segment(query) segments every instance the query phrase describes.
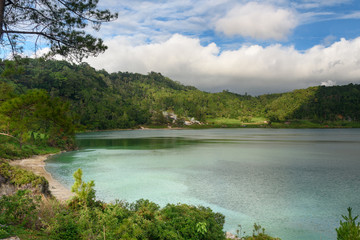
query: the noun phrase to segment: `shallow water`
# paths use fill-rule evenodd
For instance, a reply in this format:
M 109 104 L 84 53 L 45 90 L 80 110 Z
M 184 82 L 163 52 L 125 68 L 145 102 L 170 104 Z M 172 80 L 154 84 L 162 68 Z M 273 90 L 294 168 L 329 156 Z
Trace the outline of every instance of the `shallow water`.
M 207 130 L 147 130 L 102 132 L 79 134 L 77 140 L 80 146 L 80 151 L 64 153 L 51 158 L 47 163 L 46 169 L 58 180 L 69 187 L 73 184 L 72 174 L 77 168 L 82 168 L 85 180 L 95 180 L 97 198 L 106 201 L 112 201 L 116 199 L 126 200 L 132 202 L 141 198 L 149 199 L 163 206 L 167 203 L 184 203 L 208 206 L 226 216 L 225 230 L 235 232 L 239 223 L 248 234 L 252 234 L 252 226 L 254 222 L 260 223 L 272 235 L 287 240 L 336 239 L 335 228 L 339 226 L 340 214 L 346 214 L 347 207 L 352 206 L 356 214 L 360 214 L 360 129 L 301 129 L 297 130 L 279 129 L 211 129 Z

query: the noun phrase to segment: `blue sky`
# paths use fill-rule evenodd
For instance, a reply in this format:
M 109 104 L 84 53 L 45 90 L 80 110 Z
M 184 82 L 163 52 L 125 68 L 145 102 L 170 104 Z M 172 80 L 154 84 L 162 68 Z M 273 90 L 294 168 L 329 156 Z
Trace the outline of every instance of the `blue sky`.
M 86 59 L 93 67 L 111 72 L 124 71 L 146 73 L 153 71 L 158 72 L 184 84 L 195 86 L 202 90 L 215 92 L 226 89 L 239 93 L 249 93 L 254 95 L 266 93 L 282 92 L 310 86 L 355 83 L 360 83 L 360 0 L 265 0 L 261 1 L 249 0 L 172 0 L 146 1 L 100 0 L 99 6 L 119 12 L 119 18 L 113 22 L 104 24 L 99 32 L 94 32 L 95 35 L 102 37 L 110 49 L 97 57 Z

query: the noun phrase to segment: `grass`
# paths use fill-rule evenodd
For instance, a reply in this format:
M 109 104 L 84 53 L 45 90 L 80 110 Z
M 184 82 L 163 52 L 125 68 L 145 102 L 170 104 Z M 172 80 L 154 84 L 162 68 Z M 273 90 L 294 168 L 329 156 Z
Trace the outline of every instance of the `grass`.
M 243 124 L 240 120 L 236 119 L 220 118 L 215 118 L 211 119 L 207 119 L 207 122 L 210 124 L 219 125 L 223 124 L 224 125 L 241 125 Z
M 247 120 L 245 121 L 239 119 L 223 118 L 217 118 L 207 119 L 207 121 L 209 125 L 209 127 L 254 127 L 266 127 L 267 125 L 266 120 L 267 122 L 267 119 L 263 117 L 255 117 L 251 118 L 247 118 Z
M 60 149 L 44 145 L 42 145 L 24 144 L 21 149 L 17 141 L 16 141 L 10 138 L 3 136 L 0 135 L 0 159 L 13 159 L 11 160 L 18 159 L 27 158 L 32 156 L 35 155 L 40 155 L 52 153 L 56 153 L 60 151 Z
M 15 236 L 17 236 L 21 239 L 24 240 L 34 240 L 32 239 L 41 240 L 48 240 L 49 238 L 49 236 L 45 234 L 41 231 L 26 229 L 24 227 L 18 226 L 7 225 L 9 226 L 2 225 L 4 226 L 0 226 L 0 239 L 7 238 Z
M 263 117 L 254 117 L 252 118 L 251 119 L 251 123 L 265 123 L 263 122 L 267 121 L 269 120 Z
M 360 122 L 338 121 L 329 121 L 321 122 L 317 121 L 301 120 L 293 120 L 278 122 L 271 122 L 271 126 L 266 123 L 267 119 L 263 117 L 254 117 L 249 120 L 251 121 L 244 122 L 238 119 L 216 118 L 206 120 L 209 124 L 202 128 L 213 128 L 211 127 L 220 128 L 227 128 L 246 127 L 257 128 L 262 127 L 283 128 L 360 128 Z
M 273 122 L 270 127 L 277 128 L 360 128 L 360 122 L 339 121 L 334 121 L 320 122 L 304 120 L 289 120 L 291 121 L 281 122 Z

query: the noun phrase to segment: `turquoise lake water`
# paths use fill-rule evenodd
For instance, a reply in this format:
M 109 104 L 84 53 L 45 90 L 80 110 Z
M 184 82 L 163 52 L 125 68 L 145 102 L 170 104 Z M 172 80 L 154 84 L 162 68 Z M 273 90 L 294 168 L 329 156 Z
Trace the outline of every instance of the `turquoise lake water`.
M 309 240 L 316 239 L 329 240 L 336 239 L 335 228 L 339 226 L 341 215 L 347 213 L 347 208 L 351 206 L 355 214 L 360 214 L 360 129 L 209 129 L 205 130 L 143 130 L 87 133 L 76 135 L 80 150 L 61 154 L 53 157 L 47 161 L 46 169 L 59 181 L 70 188 L 73 183 L 72 173 L 82 167 L 85 181 L 95 180 L 97 198 L 109 202 L 118 199 L 132 202 L 144 197 L 162 206 L 168 203 L 184 203 L 208 206 L 214 211 L 223 213 L 226 217 L 225 230 L 235 233 L 239 223 L 248 234 L 252 234 L 252 226 L 254 222 L 261 224 L 269 234 L 287 240 Z

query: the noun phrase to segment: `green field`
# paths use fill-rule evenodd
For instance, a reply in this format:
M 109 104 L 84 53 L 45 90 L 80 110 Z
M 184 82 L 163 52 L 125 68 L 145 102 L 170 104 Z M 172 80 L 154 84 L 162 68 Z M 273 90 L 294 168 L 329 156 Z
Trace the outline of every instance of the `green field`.
M 211 125 L 218 126 L 236 126 L 240 127 L 249 126 L 266 126 L 268 121 L 266 118 L 262 117 L 255 117 L 251 118 L 246 118 L 246 122 L 242 119 L 224 118 L 215 118 L 207 119 L 207 123 Z

